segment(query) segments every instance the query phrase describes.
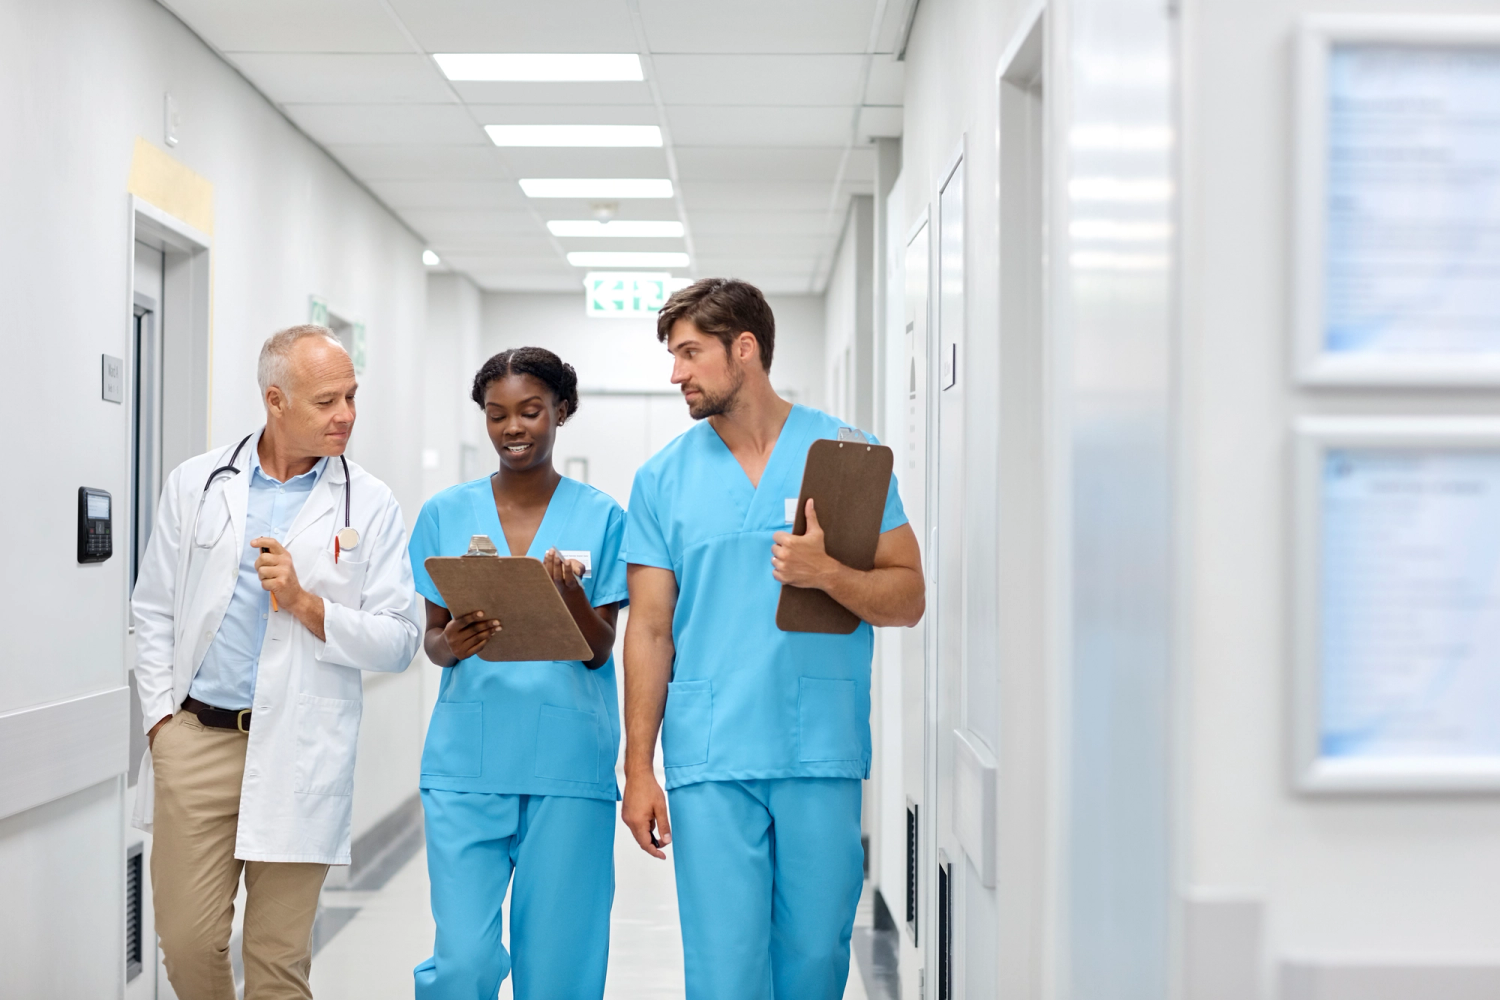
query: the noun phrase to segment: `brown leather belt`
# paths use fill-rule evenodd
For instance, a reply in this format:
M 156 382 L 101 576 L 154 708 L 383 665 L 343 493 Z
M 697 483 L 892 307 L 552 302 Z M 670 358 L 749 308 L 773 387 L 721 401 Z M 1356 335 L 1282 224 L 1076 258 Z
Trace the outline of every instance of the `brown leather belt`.
M 188 696 L 182 703 L 183 709 L 193 713 L 202 725 L 213 728 L 233 730 L 248 733 L 251 727 L 251 709 L 233 710 L 214 707 Z

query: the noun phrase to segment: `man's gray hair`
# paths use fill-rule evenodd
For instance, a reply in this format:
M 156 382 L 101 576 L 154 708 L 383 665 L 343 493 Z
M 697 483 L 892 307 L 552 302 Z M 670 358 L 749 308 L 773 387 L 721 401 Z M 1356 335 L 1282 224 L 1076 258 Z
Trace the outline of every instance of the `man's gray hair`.
M 343 344 L 328 327 L 314 324 L 301 324 L 284 329 L 274 334 L 265 341 L 261 349 L 258 360 L 257 377 L 262 399 L 271 385 L 276 385 L 289 395 L 287 361 L 297 342 L 312 337 L 323 337 L 344 349 Z

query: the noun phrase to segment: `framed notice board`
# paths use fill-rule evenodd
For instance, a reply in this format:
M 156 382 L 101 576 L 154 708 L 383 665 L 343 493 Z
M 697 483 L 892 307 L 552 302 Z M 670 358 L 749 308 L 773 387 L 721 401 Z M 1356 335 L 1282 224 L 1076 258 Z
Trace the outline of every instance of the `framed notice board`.
M 1309 418 L 1298 423 L 1294 443 L 1293 660 L 1294 784 L 1311 792 L 1393 792 L 1500 791 L 1500 418 Z
M 1315 16 L 1303 20 L 1298 38 L 1292 251 L 1295 376 L 1306 385 L 1500 385 L 1500 180 L 1500 16 Z

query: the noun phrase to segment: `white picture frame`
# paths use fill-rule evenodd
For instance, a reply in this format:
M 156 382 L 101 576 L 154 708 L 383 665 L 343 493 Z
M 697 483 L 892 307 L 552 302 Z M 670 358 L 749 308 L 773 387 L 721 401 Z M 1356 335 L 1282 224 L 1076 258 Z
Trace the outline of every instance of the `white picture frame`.
M 1495 712 L 1494 733 L 1485 732 L 1488 753 L 1419 753 L 1383 752 L 1329 752 L 1328 744 L 1343 741 L 1348 732 L 1372 732 L 1348 724 L 1360 712 L 1386 726 L 1395 744 L 1412 737 L 1414 718 L 1419 741 L 1422 726 L 1450 735 L 1438 724 L 1455 705 L 1480 715 L 1481 705 L 1461 697 L 1463 679 L 1485 678 L 1472 670 L 1448 689 L 1405 659 L 1387 675 L 1339 666 L 1339 679 L 1353 695 L 1354 712 L 1326 711 L 1330 669 L 1326 654 L 1336 652 L 1343 664 L 1347 650 L 1365 640 L 1375 656 L 1388 655 L 1432 626 L 1431 620 L 1409 626 L 1398 618 L 1377 644 L 1363 631 L 1356 640 L 1324 644 L 1332 619 L 1345 626 L 1353 615 L 1338 621 L 1325 603 L 1326 595 L 1353 580 L 1363 587 L 1389 585 L 1389 578 L 1378 573 L 1350 573 L 1339 578 L 1329 571 L 1325 545 L 1331 527 L 1324 522 L 1329 488 L 1330 456 L 1365 455 L 1368 468 L 1380 469 L 1376 462 L 1398 460 L 1386 477 L 1407 476 L 1413 484 L 1432 483 L 1443 456 L 1456 456 L 1491 467 L 1495 489 L 1468 503 L 1491 503 L 1500 511 L 1500 418 L 1370 417 L 1309 417 L 1296 422 L 1293 438 L 1293 536 L 1290 596 L 1292 653 L 1292 784 L 1305 793 L 1451 793 L 1500 791 L 1500 712 Z M 1450 507 L 1433 507 L 1427 521 L 1398 510 L 1396 517 L 1380 522 L 1385 507 L 1334 538 L 1337 547 L 1375 532 L 1399 551 L 1385 566 L 1412 559 L 1409 543 L 1414 522 L 1423 530 L 1460 523 L 1443 519 L 1460 493 L 1434 490 L 1431 494 Z M 1414 686 L 1421 681 L 1434 706 L 1411 712 L 1412 698 L 1380 690 L 1380 682 Z M 1338 501 L 1350 510 L 1354 488 L 1340 485 Z M 1494 564 L 1500 568 L 1500 518 L 1496 518 Z M 1445 539 L 1452 549 L 1478 542 L 1466 536 Z M 1454 606 L 1437 611 L 1461 614 L 1471 607 L 1455 597 Z M 1388 487 L 1377 484 L 1380 505 L 1390 504 Z M 1361 565 L 1379 567 L 1384 553 L 1377 552 Z M 1399 708 L 1382 717 L 1381 697 Z M 1390 596 L 1372 599 L 1358 594 L 1367 609 Z M 1492 582 L 1500 609 L 1500 574 Z M 1376 735 L 1365 744 L 1378 746 L 1386 736 Z M 1420 592 L 1425 594 L 1432 578 L 1423 577 Z M 1357 618 L 1361 628 L 1373 628 L 1373 622 Z M 1399 456 L 1414 456 L 1403 469 Z M 1500 622 L 1500 610 L 1484 620 Z M 1328 715 L 1344 715 L 1331 724 Z
M 1415 54 L 1453 48 L 1493 50 L 1500 59 L 1500 15 L 1309 15 L 1300 22 L 1296 48 L 1295 123 L 1291 265 L 1294 380 L 1312 386 L 1500 386 L 1500 348 L 1421 351 L 1407 344 L 1383 349 L 1329 348 L 1329 287 L 1330 69 L 1335 49 L 1345 47 L 1411 48 Z M 1377 269 L 1378 263 L 1349 264 L 1359 277 L 1359 268 Z M 1496 200 L 1496 221 L 1500 223 L 1500 199 Z M 1354 331 L 1370 330 L 1355 323 Z

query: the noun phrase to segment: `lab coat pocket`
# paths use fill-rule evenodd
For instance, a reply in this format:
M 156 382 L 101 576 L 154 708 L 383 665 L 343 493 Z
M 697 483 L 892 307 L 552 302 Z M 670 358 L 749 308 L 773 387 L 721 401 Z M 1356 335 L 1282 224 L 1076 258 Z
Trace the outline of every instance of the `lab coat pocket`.
M 597 715 L 543 704 L 540 708 L 535 757 L 535 773 L 537 777 L 592 783 L 597 782 L 599 750 Z
M 421 771 L 423 775 L 450 777 L 480 777 L 482 769 L 483 749 L 483 703 L 439 702 L 435 706 L 422 756 Z
M 346 554 L 336 562 L 330 551 L 320 553 L 315 570 L 315 577 L 309 589 L 315 594 L 343 607 L 359 610 L 362 603 L 362 589 L 368 565 L 367 561 L 350 559 Z
M 863 756 L 860 721 L 857 713 L 855 683 L 851 680 L 802 677 L 799 681 L 799 759 L 803 762 L 857 760 Z
M 302 694 L 297 699 L 295 715 L 298 748 L 294 791 L 299 794 L 343 796 L 352 795 L 361 705 L 358 701 L 328 698 Z
M 712 682 L 708 680 L 670 682 L 665 714 L 662 738 L 664 767 L 692 766 L 707 763 L 709 755 L 709 742 L 712 725 Z

